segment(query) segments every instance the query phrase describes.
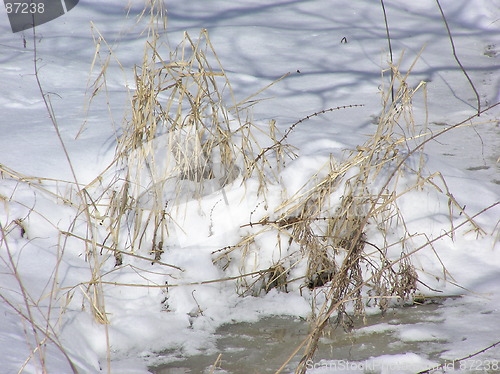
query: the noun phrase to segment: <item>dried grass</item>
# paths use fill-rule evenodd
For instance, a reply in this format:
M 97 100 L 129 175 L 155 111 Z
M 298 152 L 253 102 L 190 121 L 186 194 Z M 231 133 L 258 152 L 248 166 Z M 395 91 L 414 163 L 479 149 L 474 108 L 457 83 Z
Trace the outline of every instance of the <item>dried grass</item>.
M 166 16 L 162 1 L 152 1 L 140 17 L 150 16 L 142 64 L 134 69 L 135 87 L 130 97 L 130 114 L 118 136 L 114 161 L 86 187 L 76 181 L 58 181 L 24 176 L 0 164 L 0 178 L 9 178 L 37 189 L 47 196 L 75 209 L 75 220 L 69 229 L 56 227 L 62 238 L 78 239 L 85 248 L 92 276 L 89 281 L 65 290 L 70 293 L 79 285 L 88 301 L 90 311 L 98 322 L 108 324 L 103 285 L 126 287 L 166 287 L 162 284 L 125 284 L 103 280 L 102 265 L 112 255 L 118 272 L 130 259 L 140 259 L 180 271 L 178 266 L 160 261 L 174 226 L 182 230 L 183 203 L 252 179 L 258 180 L 258 198 L 268 208 L 258 221 L 241 226 L 242 241 L 213 252 L 213 261 L 228 276 L 195 283 L 234 282 L 239 295 L 256 295 L 272 291 L 287 292 L 292 289 L 311 293 L 313 318 L 311 335 L 293 353 L 305 349 L 297 373 L 305 373 L 305 363 L 313 356 L 324 328 L 332 321 L 350 329 L 348 310 L 361 316 L 368 301 L 385 310 L 393 300 L 411 300 L 417 288 L 418 276 L 411 260 L 414 253 L 433 244 L 439 238 L 427 239 L 424 244 L 412 245 L 415 237 L 426 237 L 425 233 L 410 234 L 398 203 L 402 196 L 417 189 L 432 188 L 446 196 L 449 202 L 450 228 L 444 235 L 453 235 L 458 228 L 468 224 L 479 236 L 484 232 L 454 198 L 441 174 L 426 175 L 422 154 L 425 143 L 445 132 L 469 124 L 470 118 L 437 134 L 417 133 L 412 111 L 413 96 L 426 89 L 424 82 L 412 89 L 407 83 L 408 73 L 402 75 L 397 65 L 390 67 L 391 82 L 382 92 L 382 110 L 376 130 L 367 140 L 340 160 L 332 158 L 314 178 L 294 195 L 283 199 L 278 206 L 268 205 L 267 197 L 271 186 L 279 186 L 280 176 L 288 158 L 294 157 L 293 147 L 286 143 L 288 134 L 311 115 L 298 121 L 281 136 L 273 120 L 265 127 L 253 123 L 250 111 L 254 95 L 238 103 L 234 98 L 229 80 L 204 29 L 196 40 L 186 33 L 180 45 L 166 57 L 158 29 L 166 26 Z M 102 90 L 106 94 L 106 73 L 112 57 L 119 62 L 101 35 L 96 31 L 96 55 L 91 70 L 99 69 L 96 80 L 89 84 L 91 101 Z M 262 237 L 273 238 L 279 255 L 270 262 L 251 261 L 261 254 L 260 242 Z M 32 317 L 16 309 L 25 320 L 30 321 L 40 348 L 48 338 L 59 344 L 54 334 L 37 326 Z M 20 217 L 1 227 L 1 245 L 7 247 L 7 236 L 15 230 L 27 232 Z M 382 244 L 368 242 L 367 231 L 376 232 L 382 237 Z M 85 236 L 73 229 L 76 221 L 84 219 L 86 226 Z M 464 223 L 453 225 L 455 211 L 465 218 Z M 328 109 L 313 115 L 356 107 L 352 105 Z M 108 50 L 108 58 L 101 59 L 99 52 L 104 45 Z M 391 232 L 395 227 L 402 228 L 397 240 Z M 145 267 L 134 269 L 148 275 L 149 269 Z M 10 203 L 9 197 L 0 196 L 3 204 Z M 447 269 L 443 266 L 443 279 L 449 277 Z M 239 274 L 231 273 L 235 266 Z M 53 289 L 52 296 L 61 291 Z M 168 286 L 193 285 L 187 283 Z
M 108 168 L 107 174 L 100 177 L 92 187 L 104 180 L 111 181 L 101 188 L 95 204 L 98 208 L 94 214 L 100 217 L 108 231 L 109 246 L 115 251 L 116 265 L 122 265 L 124 252 L 136 253 L 139 248 L 148 248 L 154 261 L 159 261 L 169 234 L 169 224 L 181 229 L 183 203 L 223 189 L 238 179 L 242 183 L 255 174 L 259 178 L 262 194 L 266 193 L 266 186 L 272 178 L 274 183 L 288 153 L 286 143 L 276 147 L 274 158 L 262 157 L 256 162 L 256 153 L 262 149 L 260 142 L 275 143 L 277 131 L 272 121 L 267 128 L 258 127 L 252 123 L 247 102 L 225 104 L 225 96 L 232 96 L 231 86 L 210 41 L 206 30 L 202 30 L 198 39 L 194 40 L 186 33 L 180 45 L 166 58 L 161 56 L 164 48 L 159 39 L 158 33 L 152 31 L 145 47 L 142 66 L 135 68 L 135 87 L 131 99 L 131 115 L 125 126 L 116 148 L 115 168 Z M 217 64 L 217 69 L 211 68 L 213 63 Z
M 224 261 L 230 263 L 232 257 L 242 259 L 241 274 L 259 270 L 252 263 L 244 265 L 250 253 L 258 256 L 259 249 L 255 247 L 259 236 L 275 232 L 277 245 L 287 238 L 285 248 L 279 248 L 283 255 L 275 264 L 260 271 L 253 279 L 243 278 L 239 283 L 239 293 L 256 295 L 263 291 L 268 292 L 273 287 L 286 292 L 289 283 L 300 282 L 314 294 L 322 294 L 321 304 L 311 306 L 314 314 L 313 329 L 304 346 L 303 358 L 296 372 L 305 373 L 305 362 L 312 358 L 323 330 L 333 320 L 349 330 L 351 326 L 347 310 L 351 310 L 358 315 L 363 315 L 366 302 L 376 304 L 384 311 L 396 301 L 411 301 L 419 282 L 417 272 L 410 257 L 422 248 L 432 247 L 433 239 L 414 249 L 412 240 L 426 233 L 408 233 L 405 218 L 398 206 L 399 199 L 411 191 L 426 188 L 433 188 L 448 198 L 450 207 L 454 207 L 464 213 L 446 185 L 444 178 L 438 173 L 428 176 L 423 169 L 423 145 L 429 141 L 430 134 L 417 135 L 412 110 L 412 100 L 419 91 L 425 91 L 425 84 L 421 83 L 415 88 L 410 88 L 406 81 L 412 69 L 403 75 L 397 66 L 390 66 L 392 80 L 383 93 L 383 109 L 375 131 L 364 144 L 351 151 L 343 160 L 330 159 L 325 172 L 318 171 L 314 182 L 287 199 L 270 214 L 244 227 L 259 228 L 243 238 L 240 244 L 218 252 L 214 262 Z M 383 239 L 381 245 L 367 242 L 366 232 L 370 230 L 378 232 Z M 293 279 L 287 279 L 301 260 L 306 262 L 305 273 Z M 465 216 L 466 222 L 480 234 L 481 229 L 471 216 Z M 453 226 L 454 213 L 450 211 L 450 234 L 458 228 Z M 391 232 L 400 227 L 399 239 Z M 260 152 L 265 154 L 270 147 Z M 395 90 L 394 102 L 391 94 Z M 444 275 L 448 271 L 443 267 Z

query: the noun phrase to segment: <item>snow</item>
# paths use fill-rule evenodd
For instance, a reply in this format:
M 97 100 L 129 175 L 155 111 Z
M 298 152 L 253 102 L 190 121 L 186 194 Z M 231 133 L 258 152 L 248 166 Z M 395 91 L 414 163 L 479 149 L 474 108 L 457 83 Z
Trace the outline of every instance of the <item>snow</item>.
M 141 63 L 147 34 L 140 34 L 148 20 L 136 21 L 144 2 L 82 0 L 68 14 L 35 29 L 38 76 L 55 114 L 61 139 L 57 135 L 35 79 L 33 31 L 11 34 L 5 11 L 0 8 L 0 78 L 2 82 L 0 100 L 0 223 L 4 233 L 0 240 L 0 358 L 3 373 L 71 372 L 70 360 L 79 373 L 148 373 L 148 365 L 161 363 L 161 351 L 185 355 L 217 351 L 215 331 L 223 323 L 243 321 L 252 322 L 269 315 L 310 316 L 311 293 L 291 284 L 288 294 L 275 289 L 259 297 L 237 294 L 240 271 L 251 272 L 269 268 L 282 256 L 274 233 L 267 232 L 255 238 L 259 251 L 250 248 L 245 258 L 236 252 L 227 273 L 212 264 L 214 251 L 236 244 L 243 236 L 263 229 L 253 225 L 284 200 L 302 192 L 332 159 L 341 160 L 345 149 L 355 149 L 373 132 L 380 109 L 381 70 L 387 68 L 388 48 L 380 3 L 366 0 L 351 2 L 336 0 L 235 2 L 230 0 L 167 2 L 168 32 L 161 38 L 173 50 L 187 30 L 193 38 L 206 28 L 238 101 L 245 99 L 290 71 L 289 75 L 260 94 L 252 111 L 253 119 L 263 126 L 273 118 L 282 132 L 303 117 L 333 107 L 357 104 L 364 105 L 318 115 L 297 125 L 287 138 L 299 157 L 289 161 L 279 176 L 279 182 L 269 186 L 266 202 L 257 198 L 258 181 L 254 177 L 243 184 L 240 176 L 223 187 L 205 190 L 201 199 L 186 199 L 159 263 L 151 264 L 147 248 L 116 268 L 113 255 L 104 249 L 96 259 L 90 255 L 81 239 L 61 234 L 68 231 L 87 238 L 86 218 L 71 203 L 81 203 L 73 187 L 74 178 L 60 141 L 65 145 L 79 184 L 89 184 L 111 163 L 123 118 L 129 115 L 128 91 L 134 89 L 133 66 Z M 443 234 L 450 229 L 448 199 L 434 189 L 414 190 L 399 201 L 409 232 L 424 232 L 435 240 L 432 247 L 418 252 L 413 259 L 422 282 L 447 296 L 462 295 L 443 302 L 441 318 L 431 324 L 374 327 L 395 334 L 402 342 L 433 342 L 444 347 L 439 357 L 417 352 L 373 357 L 362 364 L 323 360 L 312 365 L 308 373 L 363 373 L 372 366 L 375 373 L 407 373 L 439 365 L 437 359 L 450 360 L 466 356 L 500 340 L 500 289 L 499 204 L 475 218 L 486 234 L 480 237 L 467 224 L 456 230 L 453 237 Z M 429 130 L 434 133 L 464 120 L 476 113 L 476 96 L 453 57 L 450 43 L 435 1 L 386 2 L 395 62 L 405 53 L 400 69 L 406 72 L 422 49 L 407 82 L 413 87 L 426 81 L 427 107 L 420 92 L 412 102 L 416 125 L 421 129 L 428 113 Z M 430 142 L 425 149 L 426 171 L 442 173 L 447 185 L 437 176 L 432 180 L 444 191 L 446 187 L 470 216 L 497 202 L 500 196 L 499 153 L 500 145 L 499 106 L 473 120 L 481 124 L 455 129 Z M 493 0 L 441 0 L 458 55 L 479 93 L 483 109 L 499 101 L 500 2 Z M 106 76 L 107 95 L 99 94 L 87 105 L 99 67 L 92 68 L 98 31 L 113 50 Z M 107 325 L 97 323 L 92 315 L 92 269 L 100 265 Z M 498 348 L 477 356 L 478 360 L 498 359 Z M 102 42 L 98 62 L 107 59 L 107 46 Z M 456 207 L 454 225 L 464 222 Z M 431 295 L 440 294 L 422 286 L 420 292 Z M 415 236 L 413 245 L 417 247 L 426 238 Z M 299 263 L 293 271 L 300 275 L 304 265 Z M 96 232 L 97 239 L 103 241 L 102 232 Z M 35 349 L 47 335 L 50 339 Z

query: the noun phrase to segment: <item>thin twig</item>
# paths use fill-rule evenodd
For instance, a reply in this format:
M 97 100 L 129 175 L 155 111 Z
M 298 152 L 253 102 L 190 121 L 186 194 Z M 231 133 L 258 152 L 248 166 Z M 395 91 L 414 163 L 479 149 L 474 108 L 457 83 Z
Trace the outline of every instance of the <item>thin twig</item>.
M 77 368 L 60 342 L 56 333 L 48 318 L 46 320 L 46 326 L 44 327 L 40 326 L 35 320 L 32 310 L 34 307 L 40 312 L 39 308 L 27 291 L 23 283 L 17 268 L 16 262 L 9 247 L 4 229 L 0 221 L 0 243 L 3 243 L 8 259 L 6 264 L 10 265 L 12 272 L 19 286 L 20 292 L 22 296 L 25 308 L 25 313 L 21 308 L 21 306 L 17 303 L 12 302 L 0 293 L 0 299 L 17 313 L 20 317 L 28 322 L 31 326 L 32 330 L 37 346 L 34 351 L 38 351 L 40 363 L 45 373 L 46 366 L 45 355 L 41 348 L 45 346 L 45 341 L 50 341 L 56 346 L 66 359 L 74 374 L 78 374 Z M 44 335 L 42 339 L 39 335 L 39 332 Z
M 390 66 L 392 67 L 393 65 L 393 57 L 392 46 L 389 28 L 388 25 L 388 21 L 384 2 L 385 1 L 381 0 L 381 4 L 384 16 L 384 20 L 386 31 L 390 56 Z M 392 68 L 391 67 L 391 101 L 393 104 L 395 100 L 394 95 L 394 72 Z
M 463 72 L 472 88 L 475 94 L 477 102 L 477 116 L 480 116 L 481 112 L 481 107 L 480 96 L 471 79 L 463 66 L 456 53 L 456 50 L 453 39 L 447 20 L 445 16 L 439 0 L 436 0 L 437 7 L 438 6 L 448 34 L 452 49 L 453 56 Z
M 332 112 L 338 110 L 351 108 L 362 107 L 365 105 L 363 104 L 350 104 L 352 105 L 347 105 L 330 108 L 319 111 L 309 115 L 299 120 L 290 126 L 284 134 L 281 139 L 272 145 L 263 149 L 259 154 L 254 161 L 254 164 L 257 163 L 262 156 L 269 151 L 283 144 L 282 143 L 288 136 L 295 127 L 301 123 L 314 117 L 328 112 Z
M 491 349 L 497 346 L 498 345 L 500 345 L 500 341 L 498 341 L 474 353 L 468 355 L 464 357 L 458 359 L 454 359 L 451 361 L 455 366 L 455 364 L 468 359 L 474 357 Z M 421 371 L 420 371 L 416 374 L 424 374 L 436 371 L 436 370 L 441 369 L 448 366 L 447 365 L 446 363 L 438 366 Z

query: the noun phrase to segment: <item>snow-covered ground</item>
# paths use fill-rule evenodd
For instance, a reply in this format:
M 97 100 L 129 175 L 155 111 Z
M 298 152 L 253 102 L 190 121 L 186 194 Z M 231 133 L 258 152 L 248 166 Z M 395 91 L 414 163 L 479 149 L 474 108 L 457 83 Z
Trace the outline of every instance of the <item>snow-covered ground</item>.
M 207 283 L 226 276 L 213 262 L 212 251 L 237 243 L 248 218 L 265 204 L 247 197 L 254 196 L 255 180 L 244 186 L 234 183 L 188 204 L 186 217 L 173 232 L 161 262 L 183 268 L 183 272 L 136 257 L 125 258 L 123 267 L 114 267 L 114 258 L 104 251 L 100 270 L 108 324 L 97 324 L 91 312 L 92 259 L 87 256 L 85 243 L 62 232 L 85 233 L 84 217 L 75 217 L 77 196 L 65 181 L 73 181 L 68 156 L 81 186 L 91 182 L 112 160 L 123 117 L 129 115 L 127 95 L 134 86 L 133 67 L 142 63 L 147 18 L 136 24 L 136 16 L 143 10 L 144 2 L 82 0 L 71 12 L 36 29 L 35 41 L 31 30 L 12 35 L 4 7 L 0 8 L 0 223 L 4 232 L 0 240 L 0 360 L 2 373 L 28 372 L 69 373 L 146 373 L 148 365 L 161 363 L 158 352 L 169 350 L 185 355 L 216 350 L 215 329 L 225 322 L 254 321 L 265 315 L 310 315 L 310 296 L 293 288 L 289 293 L 273 291 L 259 297 L 236 295 L 234 281 Z M 205 28 L 228 77 L 237 101 L 243 100 L 287 73 L 291 74 L 256 97 L 262 100 L 253 107 L 253 120 L 262 124 L 274 119 L 283 133 L 297 120 L 329 108 L 357 104 L 364 106 L 321 114 L 297 125 L 287 139 L 299 157 L 288 162 L 279 185 L 269 187 L 271 201 L 282 190 L 295 191 L 326 163 L 331 155 L 361 145 L 374 130 L 381 108 L 381 71 L 387 68 L 388 48 L 383 14 L 379 1 L 308 0 L 268 1 L 191 0 L 167 2 L 168 30 L 160 39 L 174 50 L 187 30 L 194 39 Z M 402 340 L 443 341 L 441 356 L 430 358 L 423 352 L 372 357 L 378 372 L 414 372 L 474 353 L 500 340 L 500 257 L 499 204 L 475 218 L 485 233 L 478 237 L 467 225 L 418 253 L 413 260 L 422 282 L 447 296 L 462 295 L 459 299 L 444 301 L 443 318 L 436 331 L 393 329 Z M 421 132 L 428 115 L 429 130 L 435 132 L 465 120 L 477 111 L 477 97 L 453 56 L 450 41 L 435 0 L 405 1 L 385 1 L 395 61 L 404 53 L 400 68 L 404 72 L 422 51 L 407 81 L 411 87 L 427 82 L 412 100 L 417 134 Z M 500 105 L 471 121 L 478 125 L 456 128 L 426 145 L 426 168 L 430 174 L 440 171 L 456 201 L 472 216 L 500 200 L 499 150 L 500 146 Z M 500 2 L 496 0 L 441 0 L 458 56 L 475 86 L 483 109 L 500 101 Z M 408 193 L 400 203 L 411 229 L 436 237 L 449 229 L 447 202 L 434 189 Z M 108 56 L 104 42 L 92 71 L 98 29 L 114 52 L 106 72 L 107 94 L 99 93 L 87 107 L 99 62 Z M 464 366 L 465 373 L 489 362 L 500 364 L 500 351 L 498 346 L 474 357 L 476 367 Z M 39 80 L 54 112 L 61 139 L 51 121 L 34 74 L 34 57 L 37 61 Z M 337 367 L 333 361 L 311 366 L 310 373 L 358 372 Z M 273 256 L 264 244 L 261 257 Z M 422 286 L 421 293 L 434 293 Z

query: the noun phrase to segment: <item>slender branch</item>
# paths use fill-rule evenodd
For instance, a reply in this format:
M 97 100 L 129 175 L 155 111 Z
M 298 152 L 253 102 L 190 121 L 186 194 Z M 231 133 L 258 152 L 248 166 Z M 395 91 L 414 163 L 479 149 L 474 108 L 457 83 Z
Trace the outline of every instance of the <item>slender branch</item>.
M 264 154 L 273 149 L 281 145 L 283 141 L 284 141 L 297 125 L 316 116 L 327 113 L 328 112 L 332 112 L 338 110 L 351 108 L 362 107 L 365 105 L 363 104 L 350 104 L 352 105 L 347 105 L 330 108 L 319 111 L 309 115 L 299 120 L 290 126 L 284 134 L 281 139 L 274 144 L 261 150 L 261 151 L 254 161 L 253 164 L 255 165 Z
M 480 116 L 481 112 L 481 103 L 479 94 L 472 81 L 458 57 L 456 53 L 456 50 L 453 39 L 447 20 L 445 16 L 439 0 L 436 0 L 436 3 L 439 9 L 447 31 L 451 45 L 452 49 L 453 55 L 456 61 L 469 82 L 475 94 L 477 102 L 477 116 Z
M 37 346 L 33 351 L 33 353 L 37 350 L 40 362 L 44 373 L 46 367 L 44 343 L 47 340 L 55 344 L 66 359 L 74 374 L 78 374 L 78 370 L 66 351 L 59 341 L 57 335 L 54 330 L 48 319 L 46 321 L 47 325 L 44 329 L 36 322 L 32 311 L 33 307 L 39 310 L 26 289 L 17 268 L 16 262 L 13 257 L 5 233 L 4 228 L 0 222 L 0 243 L 3 243 L 8 259 L 5 263 L 10 266 L 13 275 L 17 281 L 24 304 L 25 312 L 23 312 L 22 307 L 17 303 L 10 301 L 7 297 L 0 293 L 0 300 L 1 300 L 10 307 L 22 318 L 30 324 Z M 43 338 L 38 334 L 43 333 Z
M 474 353 L 473 353 L 461 358 L 452 360 L 453 364 L 455 364 L 468 359 L 476 356 L 487 351 L 488 350 L 493 348 L 500 344 L 500 341 L 498 341 L 494 343 Z M 447 366 L 447 364 L 446 363 L 438 366 L 421 371 L 420 371 L 416 374 L 424 374 L 436 371 L 437 370 L 441 369 Z
M 381 4 L 384 16 L 384 20 L 386 31 L 390 56 L 391 74 L 391 100 L 393 104 L 394 102 L 394 72 L 392 68 L 393 64 L 393 56 L 391 39 L 388 24 L 387 13 L 386 15 L 385 5 L 383 0 L 381 0 Z

